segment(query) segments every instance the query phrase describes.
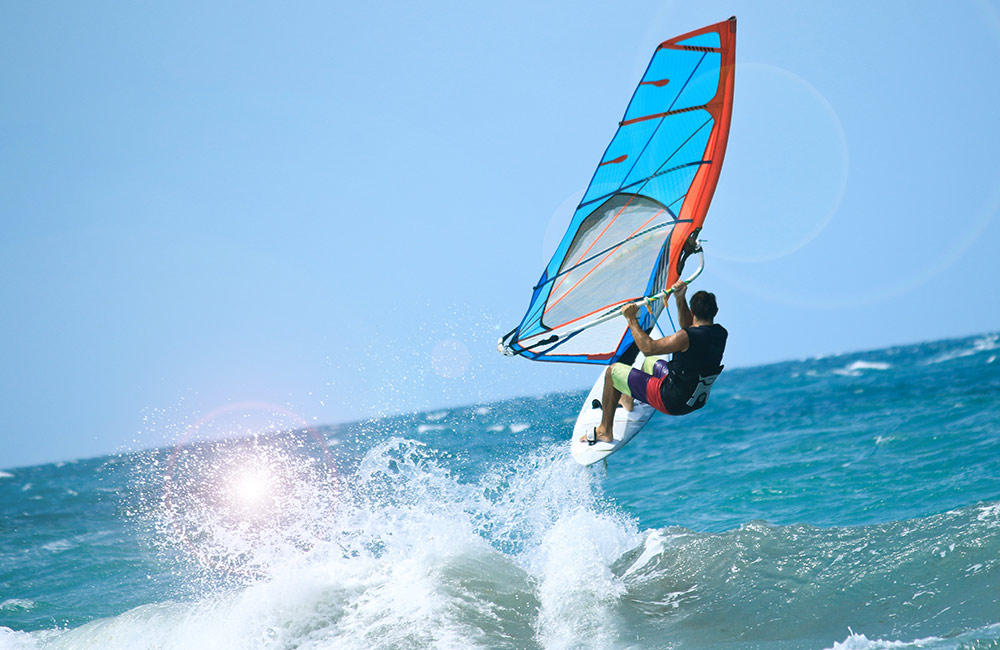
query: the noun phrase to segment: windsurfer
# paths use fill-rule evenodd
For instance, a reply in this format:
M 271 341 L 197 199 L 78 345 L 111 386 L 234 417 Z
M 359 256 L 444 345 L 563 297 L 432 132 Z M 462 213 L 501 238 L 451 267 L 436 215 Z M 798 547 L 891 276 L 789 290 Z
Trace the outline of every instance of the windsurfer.
M 687 284 L 681 279 L 672 286 L 681 329 L 669 336 L 655 340 L 641 328 L 638 319 L 639 303 L 626 304 L 622 309 L 637 347 L 646 357 L 641 370 L 624 363 L 613 364 L 606 371 L 602 402 L 602 421 L 585 439 L 592 444 L 612 441 L 615 410 L 621 398 L 625 396 L 640 400 L 669 415 L 684 415 L 700 408 L 705 404 L 711 387 L 723 368 L 721 364 L 728 333 L 721 325 L 714 323 L 718 308 L 714 294 L 701 290 L 692 295 L 690 307 L 686 297 Z M 665 357 L 668 353 L 673 355 L 669 362 Z

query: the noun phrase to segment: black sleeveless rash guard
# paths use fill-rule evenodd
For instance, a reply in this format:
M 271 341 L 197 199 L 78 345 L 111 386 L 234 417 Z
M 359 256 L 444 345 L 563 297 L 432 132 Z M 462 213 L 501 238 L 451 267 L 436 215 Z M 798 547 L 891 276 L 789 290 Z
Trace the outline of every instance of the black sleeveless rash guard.
M 668 365 L 669 379 L 661 384 L 661 394 L 664 405 L 670 414 L 681 415 L 689 413 L 702 407 L 707 399 L 710 386 L 723 368 L 721 364 L 728 334 L 724 327 L 718 324 L 685 328 L 689 339 L 689 347 L 685 352 L 674 352 Z

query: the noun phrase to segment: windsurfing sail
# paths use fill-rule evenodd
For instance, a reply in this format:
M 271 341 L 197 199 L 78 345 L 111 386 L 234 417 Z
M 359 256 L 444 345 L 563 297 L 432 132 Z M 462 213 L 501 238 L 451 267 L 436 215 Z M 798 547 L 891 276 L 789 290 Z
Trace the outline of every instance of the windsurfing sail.
M 604 364 L 613 363 L 633 342 L 625 320 L 611 317 L 626 303 L 635 302 L 671 286 L 681 275 L 686 257 L 699 250 L 698 237 L 721 171 L 730 126 L 734 84 L 736 18 L 731 19 L 667 40 L 658 46 L 602 158 L 564 236 L 536 286 L 524 318 L 497 346 L 504 353 L 536 360 Z M 640 311 L 640 323 L 648 332 L 663 308 L 662 301 L 647 301 Z

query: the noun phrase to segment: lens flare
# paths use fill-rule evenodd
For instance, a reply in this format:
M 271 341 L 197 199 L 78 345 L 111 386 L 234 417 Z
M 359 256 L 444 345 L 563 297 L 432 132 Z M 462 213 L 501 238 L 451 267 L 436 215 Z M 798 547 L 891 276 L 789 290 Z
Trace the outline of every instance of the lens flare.
M 334 469 L 326 441 L 300 417 L 279 406 L 256 403 L 240 403 L 213 410 L 190 427 L 169 455 L 161 502 L 161 530 L 187 554 L 205 568 L 233 576 L 258 576 L 267 572 L 273 558 L 281 558 L 283 548 L 309 549 L 324 536 L 324 518 L 333 511 L 338 491 Z

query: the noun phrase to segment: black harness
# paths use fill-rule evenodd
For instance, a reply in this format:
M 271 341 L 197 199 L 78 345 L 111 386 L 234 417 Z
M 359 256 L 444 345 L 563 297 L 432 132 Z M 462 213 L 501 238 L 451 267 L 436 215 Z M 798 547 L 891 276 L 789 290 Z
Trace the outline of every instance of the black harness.
M 703 407 L 707 401 L 712 386 L 724 368 L 721 362 L 724 351 L 728 333 L 721 325 L 713 325 L 685 328 L 689 338 L 689 350 L 674 353 L 668 365 L 669 379 L 669 387 L 664 383 L 663 401 L 669 412 L 676 415 L 686 414 Z

